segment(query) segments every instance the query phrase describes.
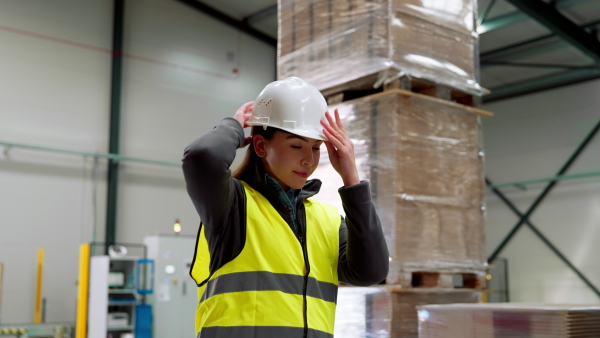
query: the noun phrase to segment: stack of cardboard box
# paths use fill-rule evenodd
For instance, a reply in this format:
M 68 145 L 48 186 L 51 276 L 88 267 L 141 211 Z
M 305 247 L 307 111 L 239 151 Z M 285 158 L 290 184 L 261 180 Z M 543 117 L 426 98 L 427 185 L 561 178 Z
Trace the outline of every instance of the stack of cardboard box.
M 477 83 L 477 34 L 474 29 L 476 2 L 472 0 L 435 1 L 412 0 L 279 0 L 278 78 L 301 74 L 304 79 L 324 91 L 339 84 L 376 74 L 385 82 L 402 75 L 409 75 L 477 93 L 485 91 Z
M 455 303 L 476 303 L 480 301 L 480 294 L 476 292 L 463 291 L 417 290 L 410 290 L 393 286 L 383 286 L 361 288 L 351 287 L 340 288 L 338 296 L 336 322 L 334 336 L 346 338 L 363 338 L 418 337 L 418 319 L 415 307 L 424 304 Z
M 338 299 L 338 317 L 348 318 L 349 313 L 358 311 L 358 315 L 365 324 L 366 335 L 349 336 L 344 333 L 342 337 L 418 337 L 418 325 L 415 306 L 423 304 L 473 303 L 481 302 L 481 292 L 485 285 L 484 203 L 483 160 L 479 135 L 479 116 L 486 113 L 478 109 L 402 90 L 393 90 L 345 102 L 331 107 L 340 112 L 350 138 L 356 141 L 355 151 L 360 177 L 370 181 L 372 194 L 382 225 L 390 253 L 390 268 L 385 287 L 370 287 L 364 288 L 340 287 Z M 369 303 L 368 296 L 388 304 L 389 311 L 371 311 L 370 307 L 343 307 L 346 297 L 355 297 L 366 296 L 362 301 Z M 324 180 L 322 190 L 337 191 L 336 181 L 327 178 L 337 175 L 326 163 L 313 176 Z M 336 321 L 336 330 L 346 332 L 349 321 Z M 388 330 L 383 330 L 372 321 L 383 321 L 389 324 Z M 322 200 L 335 205 L 336 201 Z
M 477 35 L 474 30 L 475 0 L 434 1 L 414 0 L 279 0 L 280 23 L 278 57 L 278 77 L 298 76 L 318 87 L 328 99 L 331 111 L 338 109 L 351 139 L 355 141 L 355 151 L 360 178 L 370 180 L 372 194 L 383 228 L 390 253 L 390 270 L 384 286 L 363 288 L 341 287 L 339 291 L 336 336 L 347 337 L 418 337 L 417 304 L 479 303 L 486 276 L 483 156 L 479 117 L 492 115 L 477 108 L 478 97 L 486 91 L 477 84 Z M 336 192 L 341 182 L 323 154 L 321 164 L 313 176 L 323 180 L 322 192 L 315 198 L 342 207 Z
M 360 141 L 360 145 L 355 148 L 361 178 L 370 180 L 372 192 L 390 251 L 390 270 L 386 283 L 407 287 L 420 286 L 413 278 L 414 273 L 439 272 L 451 280 L 454 274 L 474 275 L 479 289 L 484 283 L 486 258 L 484 244 L 484 196 L 483 161 L 479 129 L 479 115 L 486 113 L 478 109 L 402 90 L 392 90 L 349 101 L 330 107 L 339 111 L 351 139 Z M 338 189 L 327 185 L 324 189 Z M 320 170 L 314 176 L 319 179 Z
M 600 337 L 600 306 L 581 305 L 504 303 L 502 304 L 465 304 L 443 305 L 427 305 L 418 307 L 420 338 L 478 338 L 523 337 L 568 338 Z

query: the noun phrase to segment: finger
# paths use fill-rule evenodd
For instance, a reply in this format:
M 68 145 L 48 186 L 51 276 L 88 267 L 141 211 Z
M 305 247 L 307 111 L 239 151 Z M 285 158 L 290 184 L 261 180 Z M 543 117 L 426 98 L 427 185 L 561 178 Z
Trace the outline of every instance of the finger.
M 345 131 L 345 130 L 342 123 L 339 113 L 338 109 L 336 108 L 334 112 L 335 116 L 336 123 L 339 129 L 343 131 Z
M 341 141 L 345 141 L 348 139 L 347 136 L 340 119 L 339 116 L 338 110 L 336 108 L 335 113 L 335 120 L 328 112 L 326 115 L 331 126 L 335 134 L 339 135 L 338 137 Z
M 346 142 L 345 138 L 339 134 L 336 130 L 325 122 L 323 121 L 322 125 L 325 127 L 324 131 L 326 136 L 331 143 L 332 141 L 334 145 L 338 148 L 343 147 Z
M 327 120 L 328 121 L 332 128 L 337 127 L 337 125 L 334 120 L 330 113 L 328 112 L 327 111 L 325 115 Z
M 345 131 L 337 129 L 337 125 L 333 120 L 329 114 L 325 114 L 329 119 L 328 123 L 322 120 L 321 124 L 340 142 L 345 145 L 349 140 L 345 132 Z
M 247 113 L 252 112 L 254 107 L 254 101 L 253 101 L 246 103 L 248 104 L 245 108 L 244 112 Z
M 337 152 L 337 151 L 333 145 L 329 141 L 325 141 L 324 143 L 326 146 L 327 150 L 330 155 L 336 154 Z
M 245 137 L 243 143 L 242 141 L 242 145 L 239 147 L 242 148 L 248 145 L 252 141 L 252 137 Z
M 336 133 L 336 125 L 332 119 L 330 114 L 328 113 L 325 114 L 325 119 L 321 119 L 321 124 L 326 128 L 332 133 Z
M 325 128 L 324 131 L 327 130 L 325 131 L 329 132 L 329 135 L 333 135 L 333 137 L 337 138 L 337 136 L 335 136 L 335 131 L 330 125 L 328 122 L 322 119 L 320 121 L 321 125 Z
M 329 141 L 336 149 L 338 152 L 342 147 L 343 149 L 344 144 L 332 133 L 326 129 L 323 130 L 325 135 Z
M 254 104 L 254 101 L 250 101 L 243 104 L 237 111 L 238 112 L 245 113 L 249 111 L 248 109 L 252 109 Z

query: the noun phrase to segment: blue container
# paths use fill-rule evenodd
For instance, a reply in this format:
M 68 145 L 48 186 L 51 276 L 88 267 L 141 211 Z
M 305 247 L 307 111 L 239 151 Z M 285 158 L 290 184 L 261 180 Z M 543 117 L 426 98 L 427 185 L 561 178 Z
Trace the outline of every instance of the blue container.
M 141 259 L 137 261 L 136 272 L 136 287 L 138 294 L 144 295 L 153 294 L 154 278 L 154 261 L 151 259 Z
M 152 307 L 147 304 L 138 304 L 135 309 L 135 331 L 134 333 L 136 338 L 152 338 Z

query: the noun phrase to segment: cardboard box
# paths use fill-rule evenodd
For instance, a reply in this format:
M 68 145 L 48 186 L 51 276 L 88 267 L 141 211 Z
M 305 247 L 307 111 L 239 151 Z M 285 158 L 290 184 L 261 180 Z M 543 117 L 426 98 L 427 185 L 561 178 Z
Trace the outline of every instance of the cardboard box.
M 372 196 L 380 218 L 390 253 L 390 272 L 387 279 L 388 284 L 406 284 L 404 274 L 412 271 L 443 270 L 462 272 L 482 272 L 486 266 L 485 238 L 485 215 L 483 210 L 485 189 L 483 159 L 480 141 L 480 120 L 477 109 L 402 90 L 394 90 L 361 98 L 330 107 L 330 111 L 338 109 L 350 138 L 354 140 L 356 160 L 360 178 L 369 180 Z M 312 176 L 324 181 L 320 195 L 331 196 L 327 191 L 337 192 L 339 183 L 332 179 L 336 174 L 324 163 Z M 321 200 L 339 206 L 341 202 L 334 200 Z
M 465 25 L 461 20 L 451 20 L 452 16 L 431 4 L 420 9 L 409 1 L 399 4 L 390 0 L 356 1 L 315 0 L 311 1 L 298 1 L 280 0 L 280 34 L 278 40 L 278 77 L 299 76 L 323 91 L 347 82 L 379 73 L 381 81 L 388 81 L 403 75 L 409 75 L 480 95 L 485 91 L 476 82 L 476 54 L 477 34 L 468 29 L 451 29 L 451 22 L 456 26 Z M 464 19 L 473 8 L 460 2 L 458 18 Z M 428 15 L 436 12 L 438 16 Z M 293 45 L 290 51 L 290 39 Z M 295 24 L 289 25 L 290 19 Z
M 481 302 L 481 292 L 447 291 L 423 291 L 407 290 L 396 287 L 384 286 L 359 288 L 355 287 L 339 287 L 338 295 L 334 336 L 346 338 L 399 338 L 418 337 L 418 320 L 416 306 L 426 304 L 473 303 Z

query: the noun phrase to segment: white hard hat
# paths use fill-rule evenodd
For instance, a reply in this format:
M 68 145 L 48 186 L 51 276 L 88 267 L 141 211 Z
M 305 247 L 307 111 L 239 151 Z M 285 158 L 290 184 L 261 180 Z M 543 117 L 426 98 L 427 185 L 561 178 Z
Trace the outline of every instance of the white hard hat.
M 316 88 L 298 77 L 289 77 L 282 80 L 272 82 L 264 88 L 255 100 L 254 107 L 251 119 L 246 123 L 250 126 L 255 126 L 272 127 L 286 131 L 293 134 L 319 140 L 327 140 L 323 133 L 323 128 L 320 123 L 327 109 L 327 104 L 323 96 Z

